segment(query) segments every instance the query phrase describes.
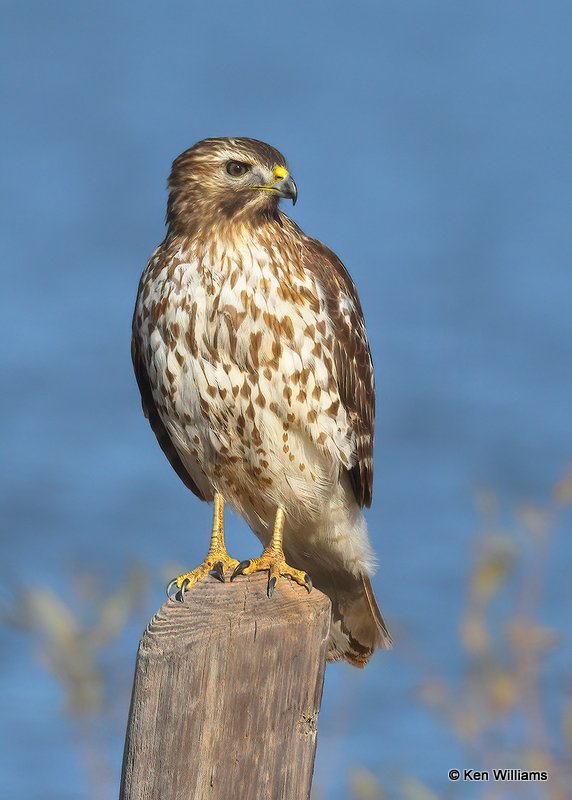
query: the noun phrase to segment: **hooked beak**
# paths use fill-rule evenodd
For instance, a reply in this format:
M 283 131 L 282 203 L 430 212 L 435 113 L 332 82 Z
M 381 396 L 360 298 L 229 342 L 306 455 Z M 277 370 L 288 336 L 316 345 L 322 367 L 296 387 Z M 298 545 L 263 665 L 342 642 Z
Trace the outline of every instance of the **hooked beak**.
M 297 188 L 294 181 L 286 169 L 280 166 L 276 166 L 273 171 L 275 181 L 270 185 L 255 187 L 266 190 L 283 198 L 291 199 L 294 206 L 297 199 Z

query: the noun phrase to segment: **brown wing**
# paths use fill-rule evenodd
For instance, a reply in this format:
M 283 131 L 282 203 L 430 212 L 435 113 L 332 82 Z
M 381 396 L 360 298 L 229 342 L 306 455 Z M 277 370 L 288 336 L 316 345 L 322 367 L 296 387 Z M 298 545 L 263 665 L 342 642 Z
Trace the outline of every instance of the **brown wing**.
M 170 438 L 166 428 L 160 418 L 153 396 L 148 374 L 141 355 L 136 334 L 133 331 L 131 349 L 132 359 L 137 382 L 141 396 L 143 412 L 148 420 L 161 448 L 175 471 L 185 485 L 189 489 L 202 500 L 206 499 L 191 478 Z
M 326 300 L 328 314 L 334 329 L 334 355 L 340 399 L 348 413 L 356 438 L 356 464 L 348 471 L 356 499 L 360 506 L 371 506 L 373 487 L 373 449 L 375 410 L 375 387 L 373 367 L 363 314 L 355 286 L 349 274 L 337 256 L 323 244 L 302 234 L 307 247 L 307 266 L 318 279 Z

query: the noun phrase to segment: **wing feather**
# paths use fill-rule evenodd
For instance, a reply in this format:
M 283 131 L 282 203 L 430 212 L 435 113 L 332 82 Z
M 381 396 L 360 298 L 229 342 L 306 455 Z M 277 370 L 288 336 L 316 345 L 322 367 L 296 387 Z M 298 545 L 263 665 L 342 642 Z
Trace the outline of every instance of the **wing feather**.
M 328 248 L 319 241 L 304 236 L 307 254 L 307 267 L 317 278 L 326 298 L 327 310 L 334 332 L 334 359 L 340 400 L 347 411 L 355 436 L 355 463 L 348 472 L 356 499 L 361 507 L 371 505 L 373 489 L 373 450 L 375 415 L 375 386 L 372 359 L 363 314 L 355 285 L 340 259 Z
M 206 499 L 189 474 L 182 461 L 159 415 L 153 396 L 149 377 L 140 350 L 137 334 L 134 329 L 132 337 L 131 352 L 135 374 L 141 397 L 143 411 L 145 416 L 148 420 L 162 450 L 173 468 L 186 487 L 202 500 Z

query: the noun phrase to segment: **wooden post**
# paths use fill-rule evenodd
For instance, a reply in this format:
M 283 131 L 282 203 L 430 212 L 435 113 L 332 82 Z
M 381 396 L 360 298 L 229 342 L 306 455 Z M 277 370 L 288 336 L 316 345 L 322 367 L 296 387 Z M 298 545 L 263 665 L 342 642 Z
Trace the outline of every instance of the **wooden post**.
M 267 575 L 255 574 L 224 583 L 209 578 L 198 583 L 186 594 L 184 603 L 167 601 L 150 622 L 139 646 L 124 754 L 120 800 L 299 800 L 309 797 L 317 737 L 317 718 L 321 702 L 330 614 L 330 600 L 315 589 L 310 593 L 285 578 L 278 580 L 272 599 L 266 597 Z

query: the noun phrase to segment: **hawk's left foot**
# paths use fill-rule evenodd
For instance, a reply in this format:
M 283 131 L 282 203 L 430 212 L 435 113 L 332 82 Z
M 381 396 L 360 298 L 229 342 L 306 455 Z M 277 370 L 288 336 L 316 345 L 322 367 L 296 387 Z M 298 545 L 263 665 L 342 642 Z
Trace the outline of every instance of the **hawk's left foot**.
M 309 593 L 312 588 L 312 582 L 309 576 L 303 571 L 291 567 L 286 562 L 282 546 L 282 535 L 284 524 L 284 511 L 279 507 L 276 516 L 272 539 L 259 558 L 241 561 L 235 568 L 230 580 L 232 581 L 240 574 L 251 574 L 255 572 L 268 570 L 269 576 L 267 594 L 271 598 L 279 576 L 285 576 L 290 578 L 300 585 L 305 586 Z
M 277 580 L 279 576 L 286 576 L 290 578 L 300 585 L 305 586 L 310 592 L 312 588 L 312 583 L 310 577 L 304 572 L 291 567 L 286 562 L 283 553 L 276 553 L 269 548 L 265 549 L 259 558 L 244 560 L 238 564 L 230 579 L 232 581 L 240 574 L 250 574 L 255 572 L 268 570 L 269 574 L 268 587 L 267 591 L 268 597 L 272 597 Z

